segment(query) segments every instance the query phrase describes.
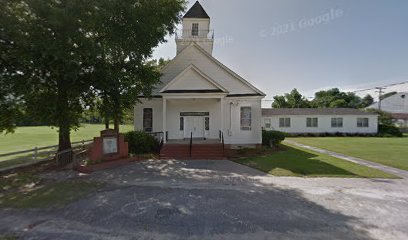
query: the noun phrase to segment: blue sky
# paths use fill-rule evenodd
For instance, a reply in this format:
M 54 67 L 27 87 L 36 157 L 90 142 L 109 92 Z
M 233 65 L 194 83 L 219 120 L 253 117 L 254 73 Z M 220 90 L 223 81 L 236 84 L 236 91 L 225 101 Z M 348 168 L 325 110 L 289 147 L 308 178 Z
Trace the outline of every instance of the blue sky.
M 295 88 L 309 96 L 313 96 L 314 91 L 338 86 L 341 90 L 351 90 L 385 85 L 389 83 L 408 81 L 408 1 L 404 0 L 241 0 L 201 0 L 202 4 L 211 18 L 211 26 L 215 32 L 216 42 L 213 53 L 215 57 L 266 93 L 269 100 L 275 95 L 282 94 Z M 176 51 L 174 36 L 168 36 L 168 42 L 159 46 L 154 53 L 154 57 L 174 58 Z M 408 91 L 408 83 L 392 88 L 385 91 L 399 90 Z M 196 1 L 190 0 L 188 8 Z

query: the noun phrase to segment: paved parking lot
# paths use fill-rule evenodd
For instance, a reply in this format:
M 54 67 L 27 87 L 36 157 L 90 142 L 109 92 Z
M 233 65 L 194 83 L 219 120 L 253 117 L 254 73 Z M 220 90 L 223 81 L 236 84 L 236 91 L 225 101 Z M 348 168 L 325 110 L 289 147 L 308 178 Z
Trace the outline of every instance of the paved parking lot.
M 107 183 L 106 187 L 61 209 L 31 210 L 0 209 L 0 232 L 5 233 L 16 233 L 24 239 L 262 239 L 408 239 L 408 195 L 407 180 L 344 179 L 328 178 L 307 179 L 303 178 L 274 177 L 229 161 L 145 161 L 106 171 L 94 173 L 84 177 Z

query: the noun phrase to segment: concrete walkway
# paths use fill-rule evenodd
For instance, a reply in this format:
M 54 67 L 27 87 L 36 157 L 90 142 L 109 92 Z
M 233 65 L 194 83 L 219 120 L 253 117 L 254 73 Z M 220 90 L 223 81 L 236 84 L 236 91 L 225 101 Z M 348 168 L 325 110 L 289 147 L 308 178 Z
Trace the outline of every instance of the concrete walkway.
M 311 146 L 310 146 L 295 142 L 296 141 L 285 140 L 286 143 L 299 147 L 311 150 L 316 152 L 325 154 L 341 159 L 362 165 L 380 170 L 397 176 L 406 179 L 408 179 L 408 171 L 403 170 L 387 166 L 377 163 L 354 157 L 342 154 L 327 150 Z

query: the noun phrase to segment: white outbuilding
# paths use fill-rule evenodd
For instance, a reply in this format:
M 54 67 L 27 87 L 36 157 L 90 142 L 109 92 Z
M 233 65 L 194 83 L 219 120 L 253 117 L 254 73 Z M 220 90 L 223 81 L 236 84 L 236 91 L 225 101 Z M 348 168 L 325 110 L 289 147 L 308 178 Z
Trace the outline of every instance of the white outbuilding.
M 372 113 L 356 109 L 344 108 L 272 108 L 270 109 L 262 109 L 262 121 L 263 129 L 268 130 L 275 130 L 284 132 L 297 134 L 310 133 L 329 133 L 374 134 L 378 132 L 378 116 L 376 113 Z

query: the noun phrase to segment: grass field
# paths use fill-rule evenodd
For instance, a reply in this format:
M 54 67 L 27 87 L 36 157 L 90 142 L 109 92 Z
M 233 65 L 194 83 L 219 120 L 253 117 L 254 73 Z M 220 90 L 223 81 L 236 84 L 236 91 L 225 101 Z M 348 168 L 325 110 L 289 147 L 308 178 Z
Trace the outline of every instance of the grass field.
M 58 134 L 57 129 L 53 129 L 49 127 L 20 127 L 12 134 L 0 134 L 0 154 L 5 153 L 25 150 L 34 148 L 35 147 L 41 147 L 53 145 L 58 145 Z M 104 129 L 104 125 L 94 125 L 86 124 L 75 132 L 71 132 L 71 141 L 76 142 L 74 141 L 88 140 L 100 135 L 100 131 Z M 120 127 L 121 132 L 125 132 L 133 130 L 133 125 L 124 125 Z
M 351 156 L 356 157 L 401 169 L 408 170 L 408 136 L 403 138 L 387 138 L 355 137 L 335 137 L 317 138 L 290 138 L 290 140 L 306 145 L 312 146 L 340 153 Z
M 326 177 L 363 178 L 397 178 L 396 176 L 374 169 L 343 160 L 323 154 L 317 153 L 313 151 L 302 149 L 288 144 L 284 144 L 284 150 L 265 156 L 257 157 L 253 157 L 237 160 L 240 163 L 260 170 L 273 175 L 278 176 L 312 177 Z

